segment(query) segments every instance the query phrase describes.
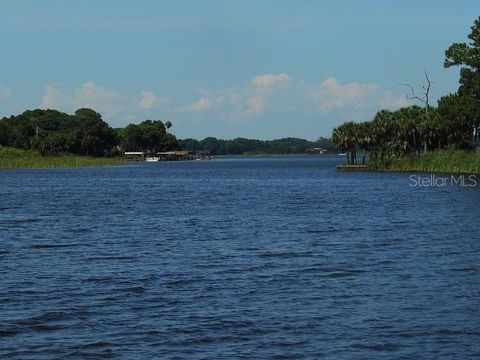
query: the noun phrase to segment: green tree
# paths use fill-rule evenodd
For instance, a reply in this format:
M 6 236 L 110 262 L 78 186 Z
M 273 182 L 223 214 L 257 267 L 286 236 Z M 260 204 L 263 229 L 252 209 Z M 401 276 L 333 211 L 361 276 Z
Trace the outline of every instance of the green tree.
M 451 94 L 440 99 L 438 105 L 438 109 L 443 121 L 443 132 L 447 138 L 446 143 L 453 147 L 461 149 L 473 149 L 478 139 L 480 128 L 480 104 L 473 96 L 461 96 L 457 94 Z
M 124 128 L 118 129 L 118 133 L 122 141 L 122 146 L 124 151 L 144 151 L 143 145 L 144 146 L 141 128 L 136 124 L 129 124 Z
M 202 147 L 201 143 L 199 140 L 191 138 L 186 138 L 188 139 L 184 139 L 178 140 L 179 146 L 179 148 L 195 152 L 200 150 L 204 150 Z
M 373 127 L 371 122 L 364 122 L 357 125 L 358 132 L 357 133 L 357 137 L 358 143 L 360 146 L 362 150 L 362 165 L 366 164 L 365 163 L 366 153 L 371 150 L 373 143 L 372 141 L 373 137 Z
M 162 139 L 162 146 L 161 150 L 166 151 L 170 151 L 182 149 L 178 141 L 174 135 L 170 133 L 166 133 Z
M 154 153 L 164 148 L 163 139 L 166 133 L 165 127 L 162 121 L 158 120 L 146 120 L 141 123 L 138 126 L 141 131 L 141 142 L 142 148 Z
M 0 146 L 4 146 L 8 145 L 8 128 L 7 124 L 3 121 L 0 121 Z
M 122 129 L 116 129 L 121 139 L 122 147 L 125 151 L 145 151 L 153 154 L 159 151 L 179 150 L 182 146 L 173 134 L 167 132 L 164 123 L 158 120 L 146 120 L 138 124 L 130 124 Z
M 358 142 L 359 134 L 359 125 L 353 122 L 346 122 L 341 125 L 333 130 L 332 139 L 333 144 L 342 150 L 347 152 L 347 161 L 349 165 L 356 165 L 357 163 L 356 150 Z
M 106 155 L 119 141 L 116 133 L 110 126 L 110 125 L 103 121 L 101 115 L 93 110 L 87 108 L 77 109 L 72 126 L 78 141 L 76 147 L 75 152 L 87 155 L 98 156 Z
M 428 149 L 432 150 L 446 145 L 447 144 L 445 123 L 436 108 L 432 108 L 429 112 L 422 115 L 417 125 L 418 135 L 420 140 L 424 145 L 424 149 Z
M 459 128 L 457 128 L 454 135 L 458 135 L 459 131 L 462 132 L 470 127 L 474 138 L 473 145 L 477 144 L 479 139 L 480 115 L 479 111 L 480 107 L 480 17 L 475 20 L 468 37 L 471 41 L 468 43 L 454 43 L 446 50 L 444 66 L 448 68 L 452 66 L 461 66 L 460 73 L 458 96 L 452 95 L 441 99 L 441 111 L 448 122 L 457 120 Z M 458 147 L 468 147 L 469 136 L 465 135 L 467 139 L 460 144 L 460 140 L 456 137 L 454 141 Z
M 211 154 L 214 155 L 222 155 L 226 154 L 225 147 L 225 141 L 218 139 L 214 137 L 207 137 L 201 141 L 202 150 L 210 150 Z
M 467 37 L 472 41 L 468 44 L 464 43 L 454 43 L 445 51 L 445 58 L 444 65 L 447 69 L 452 66 L 461 66 L 458 95 L 463 96 L 473 96 L 480 102 L 480 17 L 475 20 L 474 24 L 471 28 L 471 32 Z

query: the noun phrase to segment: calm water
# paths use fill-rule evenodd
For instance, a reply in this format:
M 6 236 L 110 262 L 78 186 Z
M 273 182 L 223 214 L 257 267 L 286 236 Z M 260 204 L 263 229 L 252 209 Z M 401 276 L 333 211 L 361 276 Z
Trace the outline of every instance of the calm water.
M 0 359 L 119 359 L 310 358 L 357 359 L 385 358 L 466 359 L 480 358 L 480 258 L 479 219 L 480 187 L 411 188 L 408 174 L 341 173 L 334 170 L 338 157 L 269 157 L 134 165 L 107 168 L 40 170 L 0 170 Z

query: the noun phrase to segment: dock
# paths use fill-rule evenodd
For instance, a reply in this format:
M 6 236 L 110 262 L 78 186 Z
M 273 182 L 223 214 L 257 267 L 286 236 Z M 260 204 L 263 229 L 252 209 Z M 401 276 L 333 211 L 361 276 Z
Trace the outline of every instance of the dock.
M 186 151 L 182 150 L 180 151 L 176 151 L 156 152 L 156 153 L 140 151 L 128 151 L 123 154 L 128 158 L 135 161 L 157 162 L 164 161 L 176 161 L 199 160 L 210 160 L 214 158 L 209 153 L 201 152 L 194 153 L 191 151 Z

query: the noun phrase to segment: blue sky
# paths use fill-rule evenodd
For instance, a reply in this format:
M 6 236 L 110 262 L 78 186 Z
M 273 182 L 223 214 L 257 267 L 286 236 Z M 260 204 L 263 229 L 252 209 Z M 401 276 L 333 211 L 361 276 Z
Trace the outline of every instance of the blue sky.
M 443 69 L 444 50 L 453 42 L 465 42 L 473 22 L 480 14 L 480 1 L 361 1 L 295 0 L 193 1 L 102 0 L 88 1 L 48 0 L 42 1 L 0 0 L 0 117 L 35 108 L 54 108 L 70 113 L 80 107 L 91 107 L 100 112 L 106 121 L 115 127 L 150 119 L 170 120 L 173 124 L 172 131 L 180 138 L 215 136 L 220 138 L 249 137 L 267 139 L 291 136 L 313 139 L 330 134 L 333 127 L 346 120 L 367 121 L 381 108 L 394 109 L 411 103 L 404 98 L 408 90 L 399 83 L 422 84 L 424 69 L 432 79 L 432 100 L 457 89 L 458 69 Z

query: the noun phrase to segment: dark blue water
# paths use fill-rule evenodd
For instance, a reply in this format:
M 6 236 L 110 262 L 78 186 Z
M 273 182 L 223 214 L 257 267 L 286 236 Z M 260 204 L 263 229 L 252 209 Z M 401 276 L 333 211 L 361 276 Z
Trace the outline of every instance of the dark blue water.
M 183 359 L 273 358 L 396 359 L 480 359 L 480 257 L 479 220 L 480 187 L 410 187 L 409 174 L 357 173 L 335 171 L 336 157 L 275 157 L 267 158 L 243 158 L 133 165 L 107 168 L 38 170 L 0 170 L 0 359 Z

